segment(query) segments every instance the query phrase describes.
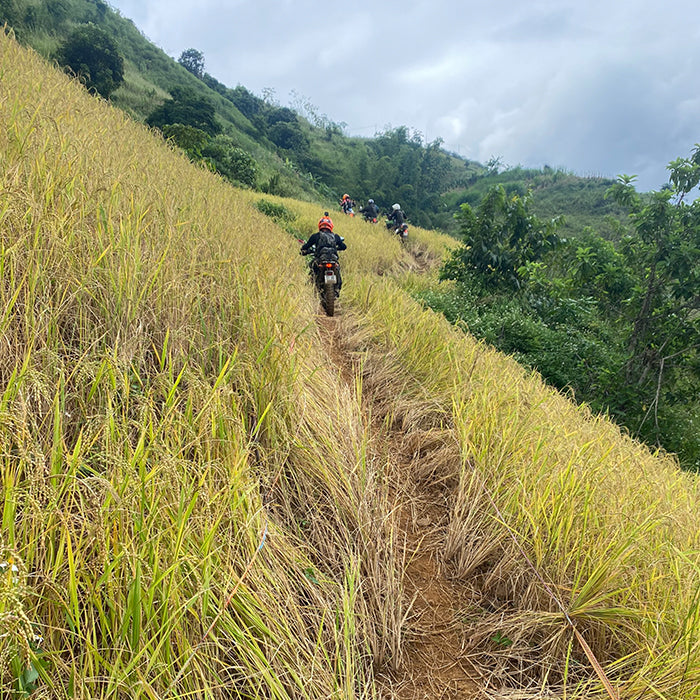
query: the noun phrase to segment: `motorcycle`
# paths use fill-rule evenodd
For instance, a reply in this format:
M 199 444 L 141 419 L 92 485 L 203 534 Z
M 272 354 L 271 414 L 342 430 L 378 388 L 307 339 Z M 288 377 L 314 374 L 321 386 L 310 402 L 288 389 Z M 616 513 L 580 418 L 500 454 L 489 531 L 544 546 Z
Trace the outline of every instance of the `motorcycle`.
M 397 227 L 394 221 L 388 218 L 385 223 L 387 229 L 391 231 L 398 236 L 402 244 L 406 244 L 408 239 L 408 224 L 404 223 Z
M 337 254 L 328 254 L 312 260 L 310 264 L 310 273 L 320 297 L 321 304 L 326 314 L 330 317 L 334 316 L 336 298 L 340 295 L 337 287 L 340 275 L 340 268 Z M 313 250 L 306 254 L 313 254 Z
M 405 222 L 397 230 L 396 228 L 395 234 L 399 236 L 401 243 L 405 245 L 408 239 L 408 226 Z

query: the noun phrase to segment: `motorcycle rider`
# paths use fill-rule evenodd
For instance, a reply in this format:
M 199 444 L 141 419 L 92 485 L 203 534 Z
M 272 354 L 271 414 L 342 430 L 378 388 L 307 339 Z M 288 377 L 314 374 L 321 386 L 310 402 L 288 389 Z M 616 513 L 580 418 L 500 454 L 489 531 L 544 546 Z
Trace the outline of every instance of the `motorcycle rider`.
M 310 270 L 313 277 L 315 273 L 314 268 L 315 262 L 322 259 L 326 256 L 331 256 L 337 261 L 337 251 L 347 250 L 347 246 L 344 241 L 343 237 L 333 233 L 333 223 L 327 210 L 318 222 L 318 232 L 311 235 L 307 241 L 301 246 L 300 255 L 306 255 L 313 252 L 314 258 L 310 264 Z M 339 262 L 337 272 L 336 295 L 337 297 L 342 287 L 342 279 Z M 321 232 L 327 232 L 331 234 L 333 238 L 333 245 L 321 245 L 323 240 L 328 237 Z
M 354 216 L 354 212 L 353 207 L 355 206 L 355 202 L 350 198 L 348 194 L 343 194 L 340 205 L 343 212 L 348 215 Z
M 369 199 L 367 205 L 360 209 L 360 213 L 364 215 L 365 220 L 370 221 L 376 221 L 379 214 L 379 209 L 375 203 L 373 199 Z
M 392 229 L 395 231 L 399 230 L 405 222 L 405 215 L 398 203 L 395 203 L 392 207 L 392 212 L 388 215 L 387 228 Z

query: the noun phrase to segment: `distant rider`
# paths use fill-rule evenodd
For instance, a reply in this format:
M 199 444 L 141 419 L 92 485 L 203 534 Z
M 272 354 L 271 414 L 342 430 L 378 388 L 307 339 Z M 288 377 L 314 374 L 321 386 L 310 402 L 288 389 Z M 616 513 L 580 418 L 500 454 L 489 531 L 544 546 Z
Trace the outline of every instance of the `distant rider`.
M 301 246 L 300 255 L 306 255 L 313 252 L 314 258 L 310 265 L 311 270 L 313 275 L 315 262 L 329 256 L 337 261 L 337 251 L 342 251 L 348 249 L 343 238 L 337 234 L 333 234 L 333 223 L 328 212 L 324 212 L 324 214 L 318 222 L 318 232 L 311 235 L 305 244 Z M 342 286 L 342 279 L 340 269 L 340 265 L 338 264 L 337 274 L 336 295 L 338 295 Z
M 343 212 L 348 215 L 354 216 L 354 210 L 355 202 L 350 198 L 348 194 L 343 194 L 340 205 Z
M 376 221 L 379 214 L 379 210 L 373 199 L 369 199 L 367 205 L 360 209 L 360 213 L 362 213 L 365 220 L 370 221 Z
M 395 231 L 401 228 L 405 221 L 405 215 L 398 203 L 395 203 L 392 207 L 392 211 L 388 216 L 389 222 L 387 222 L 387 228 L 393 229 Z

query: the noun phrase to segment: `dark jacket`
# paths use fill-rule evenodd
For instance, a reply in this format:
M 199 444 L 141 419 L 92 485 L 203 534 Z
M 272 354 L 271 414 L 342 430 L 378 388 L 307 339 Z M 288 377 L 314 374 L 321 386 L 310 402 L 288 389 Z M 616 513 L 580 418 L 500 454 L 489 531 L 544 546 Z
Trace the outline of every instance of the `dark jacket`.
M 305 244 L 301 247 L 300 251 L 303 255 L 311 252 L 312 247 L 316 246 L 319 240 L 319 232 L 318 232 L 311 235 Z M 338 234 L 333 234 L 334 236 L 336 248 L 339 251 L 346 250 L 347 246 L 344 241 Z
M 379 210 L 376 204 L 373 203 L 371 204 L 368 203 L 366 206 L 360 209 L 360 213 L 364 214 L 369 218 L 375 218 L 379 215 Z
M 401 226 L 405 221 L 405 216 L 404 212 L 400 209 L 396 210 L 392 210 L 388 217 L 390 221 L 392 220 L 397 228 Z

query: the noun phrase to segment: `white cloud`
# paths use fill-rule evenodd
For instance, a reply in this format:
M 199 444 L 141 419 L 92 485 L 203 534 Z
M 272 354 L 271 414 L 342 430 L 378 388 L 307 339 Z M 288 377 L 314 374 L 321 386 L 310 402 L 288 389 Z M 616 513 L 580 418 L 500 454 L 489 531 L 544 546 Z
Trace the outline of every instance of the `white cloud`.
M 419 130 L 429 138 L 443 137 L 446 147 L 482 161 L 496 154 L 509 164 L 560 166 L 584 174 L 638 173 L 641 188 L 658 188 L 666 179 L 666 162 L 689 153 L 700 136 L 700 98 L 696 89 L 700 63 L 700 7 L 695 0 L 678 0 L 672 7 L 650 0 L 531 0 L 527 5 L 513 0 L 493 0 L 489 3 L 452 0 L 358 0 L 353 4 L 308 0 L 110 0 L 150 38 L 174 57 L 191 46 L 204 52 L 207 71 L 229 87 L 240 83 L 258 94 L 265 88 L 274 88 L 282 103 L 293 89 L 304 96 L 335 121 L 348 123 L 350 132 L 368 136 L 390 124 Z

